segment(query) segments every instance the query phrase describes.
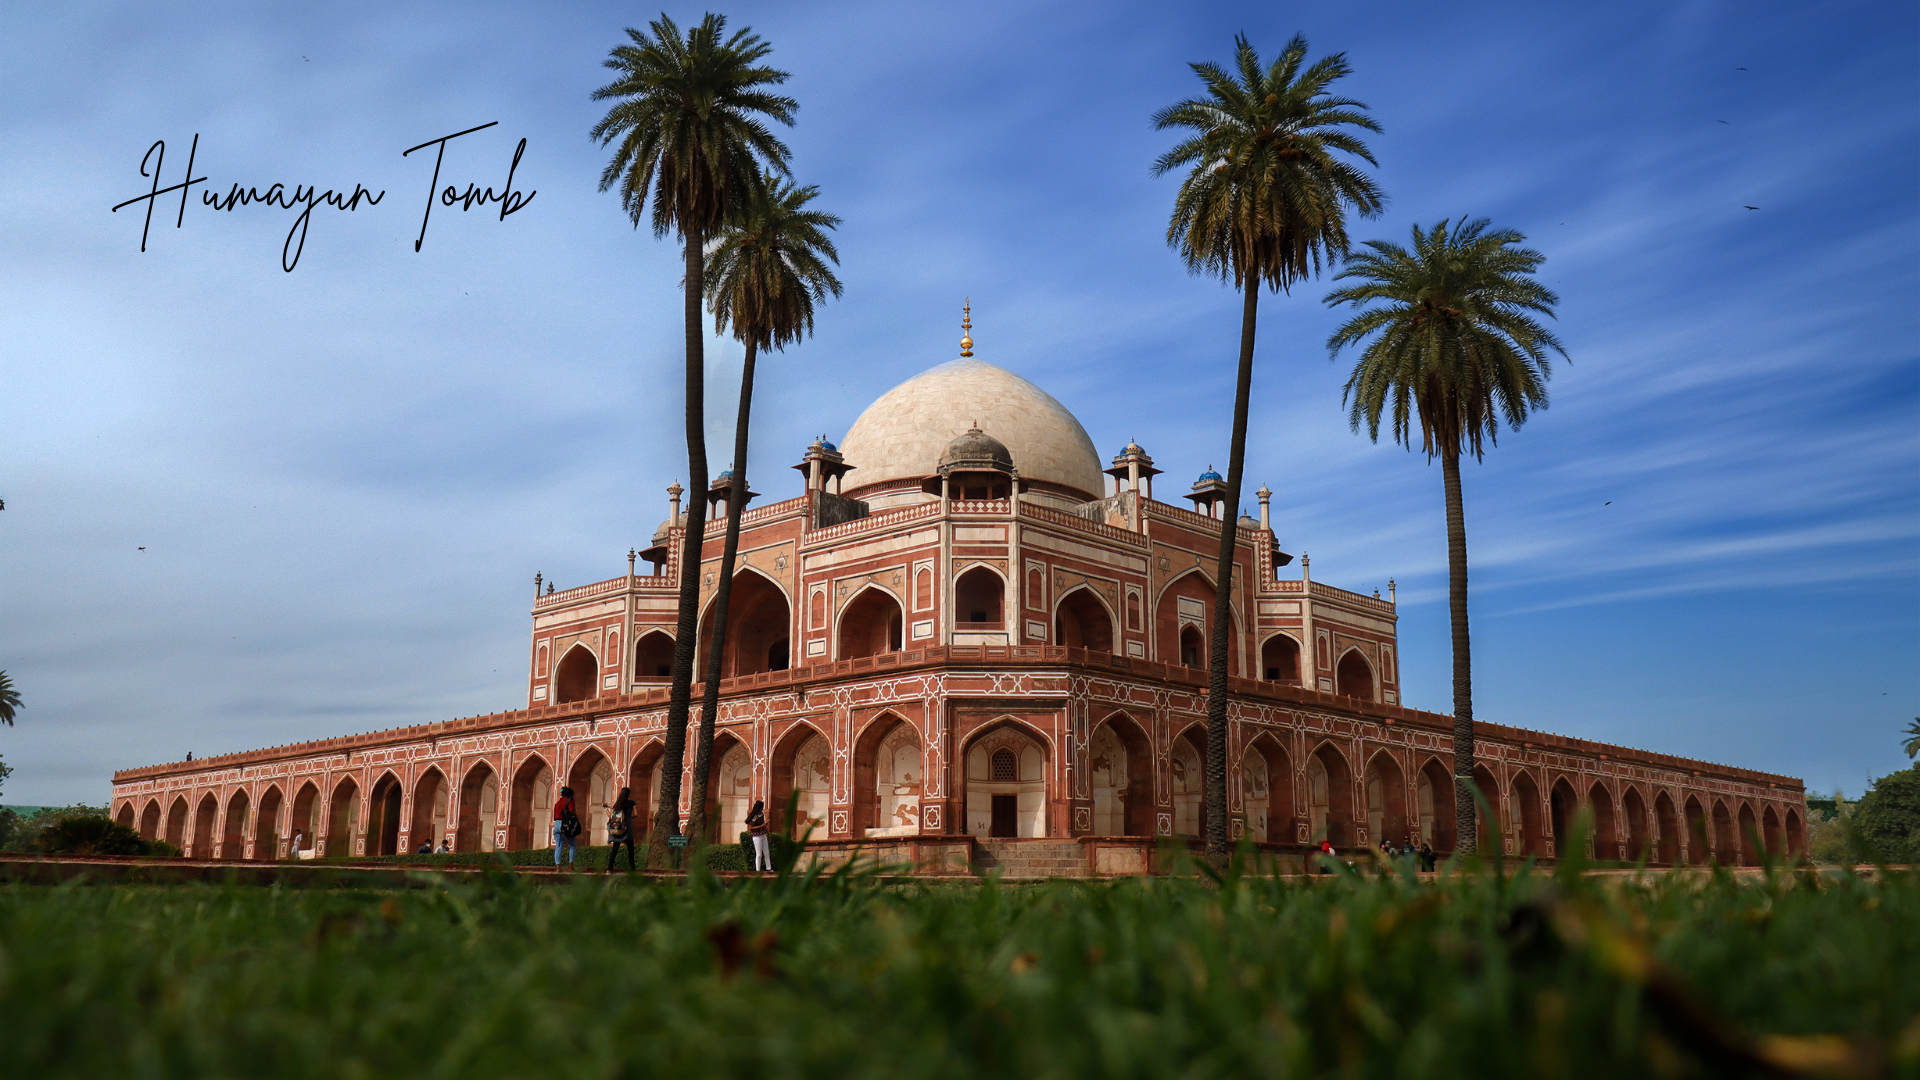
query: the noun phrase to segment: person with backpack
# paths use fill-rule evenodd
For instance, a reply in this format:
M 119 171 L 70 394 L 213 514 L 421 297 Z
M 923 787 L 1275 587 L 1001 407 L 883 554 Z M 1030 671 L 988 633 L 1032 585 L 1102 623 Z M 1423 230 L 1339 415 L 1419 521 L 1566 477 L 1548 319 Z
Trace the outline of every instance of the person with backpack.
M 560 853 L 563 846 L 568 850 L 568 866 L 573 865 L 577 856 L 577 837 L 582 830 L 571 787 L 561 787 L 560 798 L 555 801 L 552 830 L 554 849 L 553 861 L 556 867 L 560 865 Z
M 753 857 L 753 871 L 758 872 L 773 870 L 770 855 L 770 840 L 768 824 L 764 808 L 764 801 L 756 799 L 745 820 L 751 841 Z
M 632 827 L 632 814 L 635 804 L 630 795 L 630 789 L 623 787 L 620 791 L 618 799 L 609 807 L 608 834 L 611 846 L 605 874 L 611 874 L 618 853 L 624 844 L 628 856 L 630 873 L 635 869 L 635 848 Z

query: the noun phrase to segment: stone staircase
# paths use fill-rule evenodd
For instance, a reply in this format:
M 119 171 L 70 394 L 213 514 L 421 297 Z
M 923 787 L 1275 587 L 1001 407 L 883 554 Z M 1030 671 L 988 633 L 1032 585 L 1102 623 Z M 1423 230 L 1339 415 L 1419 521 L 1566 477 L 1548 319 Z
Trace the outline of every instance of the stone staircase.
M 974 866 L 979 874 L 984 875 L 997 872 L 1003 880 L 1036 880 L 1059 877 L 1087 877 L 1087 860 L 1084 845 L 1075 840 L 1039 839 L 976 838 Z

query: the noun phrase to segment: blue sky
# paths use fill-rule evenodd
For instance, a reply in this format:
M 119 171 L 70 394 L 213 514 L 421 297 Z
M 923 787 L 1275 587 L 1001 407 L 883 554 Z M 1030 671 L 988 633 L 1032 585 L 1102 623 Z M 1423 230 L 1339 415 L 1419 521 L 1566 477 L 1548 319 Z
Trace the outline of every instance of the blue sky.
M 1327 5 L 729 5 L 728 16 L 766 36 L 802 107 L 789 141 L 797 174 L 839 215 L 845 298 L 822 311 L 817 338 L 763 363 L 751 472 L 771 498 L 793 494 L 791 465 L 812 435 L 840 436 L 864 406 L 902 378 L 955 356 L 960 299 L 973 297 L 979 356 L 1034 379 L 1075 411 L 1105 454 L 1136 437 L 1179 482 L 1224 459 L 1239 302 L 1220 284 L 1188 276 L 1162 240 L 1174 180 L 1152 178 L 1152 110 L 1197 91 L 1188 61 L 1227 59 L 1236 30 L 1272 55 L 1296 30 L 1354 65 L 1341 90 L 1372 107 L 1386 212 L 1353 233 L 1403 241 L 1410 225 L 1468 213 L 1526 232 L 1562 301 L 1552 406 L 1465 473 L 1480 718 L 1797 775 L 1849 793 L 1905 763 L 1896 734 L 1920 708 L 1920 365 L 1910 315 L 1920 308 L 1920 14 L 1905 4 Z M 0 428 L 0 659 L 26 700 L 16 728 L 0 732 L 9 804 L 104 800 L 112 769 L 520 706 L 533 572 L 568 587 L 614 576 L 667 512 L 663 487 L 686 474 L 676 395 L 680 348 L 677 248 L 631 229 L 597 181 L 605 153 L 588 140 L 605 53 L 655 10 L 630 5 L 10 5 L 0 13 L 0 361 L 6 409 Z M 1407 703 L 1451 707 L 1439 469 L 1347 430 L 1322 280 L 1263 301 L 1247 481 L 1272 486 L 1282 545 L 1312 554 L 1315 578 L 1365 592 L 1398 579 Z M 178 181 L 193 134 L 209 189 L 283 182 L 387 190 L 379 207 L 316 213 L 296 271 L 278 266 L 291 211 L 160 206 L 143 255 L 138 218 L 108 208 L 147 189 L 138 163 L 154 139 L 167 139 L 166 183 Z M 449 148 L 441 183 L 501 185 L 517 140 L 529 140 L 513 186 L 538 195 L 516 216 L 439 209 L 414 253 L 431 163 L 402 149 L 493 120 Z M 738 348 L 713 344 L 713 436 L 727 436 Z

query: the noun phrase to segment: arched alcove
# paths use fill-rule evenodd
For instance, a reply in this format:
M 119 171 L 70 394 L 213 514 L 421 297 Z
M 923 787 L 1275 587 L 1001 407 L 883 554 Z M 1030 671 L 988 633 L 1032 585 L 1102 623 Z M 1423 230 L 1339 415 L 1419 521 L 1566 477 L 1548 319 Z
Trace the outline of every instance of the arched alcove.
M 162 814 L 158 800 L 149 799 L 141 815 L 139 832 L 143 838 L 150 841 L 159 838 Z
M 598 695 L 599 667 L 597 659 L 585 645 L 575 644 L 560 660 L 555 669 L 553 703 L 560 704 L 589 699 Z
M 1355 845 L 1353 784 L 1351 771 L 1344 756 L 1330 744 L 1323 743 L 1307 758 L 1307 775 L 1310 842 L 1316 844 L 1323 838 L 1337 847 L 1350 847 Z
M 1485 801 L 1484 807 L 1478 800 L 1475 804 L 1478 850 L 1490 855 L 1497 851 L 1504 851 L 1505 821 L 1502 817 L 1501 789 L 1491 770 L 1483 765 L 1476 765 L 1473 771 L 1474 786 Z M 1509 818 L 1512 813 L 1510 802 L 1505 813 Z
M 920 832 L 921 801 L 925 790 L 924 751 L 919 735 L 912 725 L 896 715 L 885 712 L 869 723 L 856 741 L 854 759 L 854 836 L 914 835 Z
M 873 656 L 902 649 L 903 613 L 898 602 L 892 595 L 877 587 L 869 586 L 861 591 L 842 612 L 839 625 L 837 658 L 843 660 Z
M 369 812 L 367 854 L 383 856 L 398 854 L 398 842 L 403 791 L 397 778 L 390 771 L 375 782 L 369 801 Z
M 1154 618 L 1154 633 L 1157 657 L 1161 662 L 1188 667 L 1205 668 L 1210 667 L 1210 646 L 1216 598 L 1216 588 L 1201 569 L 1193 568 L 1162 589 L 1156 604 Z M 1239 624 L 1237 618 L 1233 623 L 1235 636 L 1228 643 L 1228 674 L 1234 676 L 1240 675 Z
M 508 850 L 524 850 L 552 847 L 552 810 L 558 786 L 551 768 L 540 755 L 530 755 L 514 771 L 509 804 Z
M 1138 725 L 1125 714 L 1116 713 L 1098 726 L 1090 738 L 1088 765 L 1093 805 L 1092 834 L 1097 835 L 1151 836 L 1153 829 L 1152 756 L 1148 740 Z
M 1655 856 L 1651 849 L 1647 823 L 1648 809 L 1642 796 L 1634 786 L 1627 786 L 1620 802 L 1626 827 L 1626 858 L 1630 861 L 1652 860 Z
M 1264 680 L 1294 685 L 1300 685 L 1300 649 L 1298 643 L 1291 637 L 1283 633 L 1273 635 L 1263 643 L 1261 653 L 1261 675 Z
M 966 784 L 966 819 L 969 833 L 983 837 L 1043 837 L 1049 835 L 1047 812 L 1048 749 L 1044 741 L 1022 723 L 1002 722 L 971 738 L 964 753 Z
M 229 797 L 219 855 L 222 859 L 239 860 L 245 858 L 245 842 L 251 807 L 248 795 L 244 788 L 236 791 Z
M 185 796 L 177 796 L 169 810 L 166 828 L 166 842 L 184 853 L 186 849 L 186 832 L 189 809 Z
M 1456 793 L 1453 781 L 1446 768 L 1437 757 L 1429 757 L 1421 767 L 1416 779 L 1416 798 L 1419 839 L 1441 853 L 1451 853 L 1457 848 L 1456 829 Z
M 772 758 L 772 797 L 769 801 L 769 812 L 780 816 L 776 822 L 791 838 L 799 839 L 810 832 L 815 839 L 825 839 L 829 833 L 828 814 L 831 802 L 832 758 L 830 745 L 821 732 L 802 722 L 787 731 L 776 746 Z M 798 798 L 791 821 L 785 820 L 790 799 L 797 792 Z
M 1265 767 L 1266 779 L 1265 827 L 1261 829 L 1248 810 L 1247 833 L 1256 842 L 1293 845 L 1298 842 L 1295 828 L 1294 773 L 1290 756 L 1276 737 L 1270 733 L 1261 733 L 1249 743 L 1248 753 L 1258 759 L 1256 763 Z
M 1760 864 L 1758 837 L 1759 824 L 1751 805 L 1742 802 L 1736 820 L 1736 826 L 1740 865 L 1747 866 L 1756 866 Z
M 722 678 L 732 678 L 786 669 L 789 662 L 792 612 L 785 593 L 767 577 L 753 569 L 743 569 L 735 574 L 729 600 L 725 650 L 722 656 Z M 696 679 L 704 679 L 710 663 L 712 604 L 702 615 L 701 639 L 702 645 Z
M 354 841 L 359 828 L 360 814 L 359 787 L 351 777 L 343 779 L 336 787 L 329 803 L 324 856 L 330 858 L 348 857 L 354 854 Z
M 455 849 L 464 852 L 487 852 L 495 849 L 495 830 L 498 819 L 499 776 L 487 762 L 475 763 L 462 781 Z
M 640 683 L 664 684 L 671 681 L 674 649 L 674 639 L 663 630 L 653 629 L 642 633 L 635 642 L 634 651 L 633 680 Z
M 423 843 L 437 846 L 447 839 L 451 788 L 438 767 L 428 767 L 416 781 L 413 799 L 413 816 L 409 832 L 411 845 L 416 849 Z
M 1665 791 L 1655 795 L 1654 814 L 1656 829 L 1655 860 L 1662 864 L 1670 866 L 1677 865 L 1680 860 L 1680 843 L 1682 835 L 1678 816 L 1672 799 Z
M 1055 642 L 1060 645 L 1085 649 L 1098 653 L 1112 653 L 1114 634 L 1112 615 L 1099 598 L 1087 587 L 1078 587 L 1066 593 L 1058 603 L 1055 614 Z
M 1703 865 L 1711 862 L 1713 856 L 1706 811 L 1696 796 L 1688 795 L 1683 808 L 1688 846 L 1687 862 L 1692 865 Z
M 999 574 L 984 566 L 974 566 L 961 574 L 955 581 L 955 626 L 967 630 L 996 630 L 1004 627 L 1004 583 Z
M 626 771 L 625 784 L 634 802 L 634 835 L 636 843 L 642 843 L 645 837 L 651 834 L 659 796 L 661 779 L 664 768 L 664 743 L 656 738 L 650 738 L 635 751 Z
M 1781 828 L 1781 821 L 1774 807 L 1769 806 L 1764 809 L 1762 816 L 1762 842 L 1769 857 L 1777 859 L 1786 854 Z
M 298 859 L 302 851 L 315 851 L 321 826 L 321 794 L 316 784 L 308 780 L 299 788 L 294 799 L 291 819 L 289 825 L 289 857 Z
M 270 785 L 262 795 L 256 815 L 254 857 L 258 861 L 275 861 L 279 856 L 279 823 L 283 805 L 283 795 L 278 785 Z
M 1339 660 L 1336 670 L 1336 693 L 1364 701 L 1376 701 L 1377 697 L 1373 669 L 1365 656 L 1358 649 L 1349 649 Z
M 190 857 L 197 859 L 212 859 L 217 857 L 214 837 L 218 816 L 218 803 L 215 794 L 207 793 L 201 800 L 196 810 Z
M 1376 848 L 1383 841 L 1392 843 L 1396 846 L 1410 838 L 1404 775 L 1398 763 L 1387 753 L 1379 752 L 1368 761 L 1366 779 L 1368 814 L 1368 844 Z
M 1204 835 L 1206 815 L 1204 802 L 1205 780 L 1205 735 L 1203 726 L 1193 725 L 1173 740 L 1169 756 L 1170 781 L 1173 803 L 1173 833 L 1179 836 L 1199 837 Z
M 577 754 L 569 770 L 567 783 L 575 792 L 576 812 L 582 822 L 583 831 L 577 842 L 583 845 L 604 845 L 608 843 L 607 826 L 610 806 L 614 800 L 612 763 L 598 748 L 589 747 Z
M 1554 781 L 1550 790 L 1549 805 L 1551 833 L 1554 844 L 1554 855 L 1559 858 L 1571 857 L 1567 846 L 1573 842 L 1572 830 L 1577 812 L 1578 800 L 1573 787 L 1562 777 Z
M 1520 771 L 1515 774 L 1512 784 L 1513 813 L 1519 824 L 1519 854 L 1526 856 L 1546 856 L 1546 837 L 1542 819 L 1542 798 L 1538 785 L 1529 773 Z

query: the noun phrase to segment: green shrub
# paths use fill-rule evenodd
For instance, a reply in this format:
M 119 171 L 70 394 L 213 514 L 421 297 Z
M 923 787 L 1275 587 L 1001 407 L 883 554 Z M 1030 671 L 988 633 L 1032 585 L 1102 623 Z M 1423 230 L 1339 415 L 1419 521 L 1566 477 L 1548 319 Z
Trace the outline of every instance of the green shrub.
M 134 830 L 105 816 L 73 815 L 58 817 L 42 829 L 36 840 L 38 850 L 50 854 L 129 856 L 148 855 L 152 846 Z
M 1877 779 L 1853 807 L 1852 823 L 1863 848 L 1861 856 L 1871 861 L 1901 864 L 1920 862 L 1920 765 Z

